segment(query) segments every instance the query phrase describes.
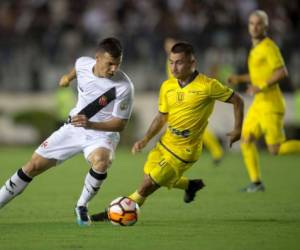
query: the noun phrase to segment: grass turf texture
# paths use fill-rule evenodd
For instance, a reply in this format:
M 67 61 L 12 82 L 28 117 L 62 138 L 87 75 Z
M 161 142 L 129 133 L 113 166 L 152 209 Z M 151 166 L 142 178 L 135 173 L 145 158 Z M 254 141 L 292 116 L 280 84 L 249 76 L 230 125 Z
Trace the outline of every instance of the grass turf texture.
M 120 249 L 124 250 L 147 249 L 170 249 L 174 250 L 211 249 L 299 249 L 300 239 L 300 156 L 273 157 L 263 153 L 261 157 L 263 175 L 267 190 L 263 193 L 245 194 L 237 191 L 248 183 L 241 156 L 237 154 L 228 154 L 219 167 L 214 167 L 208 154 L 203 154 L 199 162 L 188 172 L 188 176 L 195 178 L 201 176 L 205 181 L 207 187 L 198 193 L 196 201 L 190 204 L 183 203 L 183 192 L 179 190 L 173 190 L 169 191 L 165 188 L 158 191 L 149 198 L 142 209 L 140 219 L 134 227 L 119 227 L 113 226 L 108 223 L 99 223 L 87 228 L 81 228 L 75 223 L 74 206 L 81 191 L 84 178 L 88 168 L 82 156 L 78 156 L 45 173 L 34 180 L 22 195 L 18 197 L 0 211 L 0 249 L 6 250 L 11 249 Z M 147 154 L 131 156 L 128 149 L 119 149 L 115 160 L 106 181 L 97 197 L 91 202 L 89 209 L 91 213 L 101 211 L 110 201 L 119 196 L 125 196 L 135 190 L 139 184 L 142 177 L 142 168 Z M 8 148 L 0 147 L 0 185 L 19 167 L 30 157 L 33 148 Z

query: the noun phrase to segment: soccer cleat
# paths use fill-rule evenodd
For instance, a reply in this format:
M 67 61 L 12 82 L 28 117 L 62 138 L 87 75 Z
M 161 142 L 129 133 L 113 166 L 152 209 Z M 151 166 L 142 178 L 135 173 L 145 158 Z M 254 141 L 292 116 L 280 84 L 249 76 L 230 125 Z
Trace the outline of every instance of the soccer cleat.
M 220 166 L 221 163 L 223 159 L 223 157 L 219 158 L 213 159 L 213 163 L 215 167 Z
M 264 187 L 263 183 L 259 182 L 261 183 L 251 183 L 247 186 L 246 187 L 241 189 L 240 191 L 243 192 L 251 193 L 258 192 L 263 192 L 265 191 L 265 187 Z
M 97 222 L 101 221 L 99 222 L 109 221 L 108 215 L 106 210 L 103 212 L 102 212 L 95 214 L 91 215 L 90 219 L 91 219 L 92 222 Z
M 87 207 L 83 206 L 76 206 L 75 209 L 75 213 L 77 217 L 77 222 L 79 226 L 89 226 L 91 222 L 90 217 L 89 218 Z
M 205 187 L 205 185 L 201 179 L 197 179 L 193 180 L 190 180 L 188 186 L 187 190 L 185 190 L 184 201 L 184 202 L 189 203 L 193 201 L 196 195 L 196 192 Z

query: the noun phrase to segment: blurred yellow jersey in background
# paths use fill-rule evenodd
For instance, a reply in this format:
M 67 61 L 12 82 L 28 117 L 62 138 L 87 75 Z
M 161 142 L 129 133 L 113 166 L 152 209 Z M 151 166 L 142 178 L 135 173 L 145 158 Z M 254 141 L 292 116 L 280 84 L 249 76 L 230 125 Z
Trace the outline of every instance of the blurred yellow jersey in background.
M 167 60 L 166 65 L 166 72 L 168 79 L 173 78 L 174 78 L 174 77 L 171 71 L 169 60 Z
M 266 81 L 271 78 L 273 73 L 276 69 L 284 66 L 285 64 L 279 49 L 273 41 L 269 38 L 264 38 L 259 44 L 252 48 L 249 54 L 248 61 L 248 66 L 251 83 L 256 86 L 263 89 L 266 85 Z M 273 112 L 284 113 L 285 107 L 285 103 L 279 85 L 275 83 L 275 85 L 265 89 L 261 92 L 255 95 L 254 101 L 252 105 L 257 106 L 261 111 L 268 112 Z
M 232 96 L 233 90 L 223 85 L 219 82 L 199 73 L 188 85 L 181 87 L 177 79 L 173 78 L 168 79 L 162 84 L 159 95 L 159 112 L 168 114 L 168 128 L 161 138 L 161 143 L 177 156 L 186 161 L 195 161 L 200 157 L 202 146 L 202 139 L 203 133 L 208 123 L 208 119 L 212 112 L 214 107 L 215 100 L 226 101 Z

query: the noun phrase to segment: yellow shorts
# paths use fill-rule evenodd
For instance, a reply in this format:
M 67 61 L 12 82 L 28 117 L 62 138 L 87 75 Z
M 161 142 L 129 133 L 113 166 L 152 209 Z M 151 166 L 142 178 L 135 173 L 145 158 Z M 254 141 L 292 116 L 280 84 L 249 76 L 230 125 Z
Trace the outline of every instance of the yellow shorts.
M 192 166 L 194 162 L 188 163 L 182 161 L 177 158 L 172 154 L 165 149 L 160 143 L 156 143 L 158 144 L 151 150 L 149 154 L 146 162 L 144 166 L 144 173 L 150 176 L 155 183 L 161 186 L 165 186 L 169 188 L 172 188 L 174 184 L 178 181 L 184 172 Z
M 267 145 L 272 145 L 280 143 L 285 140 L 285 135 L 283 127 L 283 121 L 284 115 L 279 113 L 266 113 L 260 112 L 256 109 L 250 108 L 244 121 L 242 132 L 242 138 L 248 138 L 253 135 L 257 140 L 260 136 L 264 135 Z

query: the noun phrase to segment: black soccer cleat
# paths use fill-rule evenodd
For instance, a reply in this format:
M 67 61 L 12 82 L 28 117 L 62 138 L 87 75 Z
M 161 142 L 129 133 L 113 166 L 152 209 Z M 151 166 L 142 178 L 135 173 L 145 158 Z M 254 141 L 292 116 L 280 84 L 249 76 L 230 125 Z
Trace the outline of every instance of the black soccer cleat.
M 87 207 L 83 206 L 78 206 L 76 207 L 75 208 L 75 213 L 77 218 L 77 222 L 79 226 L 89 226 L 91 222 L 88 213 Z
M 109 221 L 108 215 L 106 210 L 103 212 L 102 212 L 95 214 L 91 215 L 90 218 L 92 222 L 102 222 Z
M 185 190 L 184 201 L 184 202 L 189 203 L 193 201 L 195 197 L 197 192 L 205 186 L 204 181 L 203 183 L 202 179 L 196 179 L 194 180 L 190 180 L 188 186 L 189 187 Z

